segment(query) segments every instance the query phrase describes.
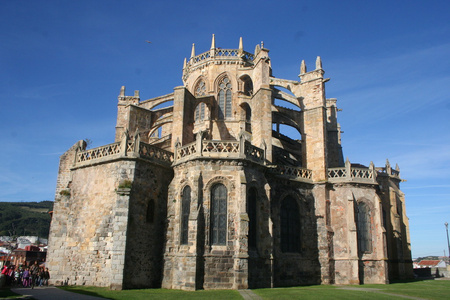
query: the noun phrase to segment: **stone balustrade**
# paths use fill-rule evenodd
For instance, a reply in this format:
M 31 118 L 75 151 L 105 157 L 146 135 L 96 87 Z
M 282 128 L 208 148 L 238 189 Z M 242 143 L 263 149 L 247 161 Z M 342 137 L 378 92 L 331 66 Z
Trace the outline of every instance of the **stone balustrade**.
M 205 61 L 212 58 L 217 57 L 221 59 L 224 58 L 244 58 L 244 59 L 252 61 L 254 59 L 254 55 L 251 53 L 245 51 L 239 52 L 239 49 L 220 49 L 216 48 L 216 49 L 211 50 L 195 56 L 191 58 L 188 62 L 188 64 L 194 64 Z
M 292 180 L 304 182 L 311 183 L 313 182 L 312 177 L 312 170 L 306 169 L 307 168 L 289 166 L 283 165 L 276 165 L 271 168 L 271 173 L 276 174 L 274 175 L 280 176 L 291 179 Z
M 328 168 L 328 181 L 332 183 L 350 182 L 361 183 L 369 183 L 371 184 L 376 183 L 376 171 L 372 162 L 368 168 L 360 167 L 353 167 L 349 161 L 347 160 L 344 167 L 332 168 Z
M 126 136 L 122 141 L 107 145 L 87 150 L 78 150 L 75 157 L 76 157 L 74 167 L 79 167 L 97 163 L 101 163 L 125 157 L 142 158 L 140 159 L 152 160 L 160 164 L 170 166 L 173 161 L 173 154 L 170 152 L 140 141 L 138 135 L 136 138 L 131 140 Z
M 248 159 L 263 164 L 265 159 L 264 154 L 264 150 L 253 145 L 242 138 L 238 141 L 216 140 L 198 140 L 192 143 L 182 146 L 177 145 L 175 152 L 175 164 L 181 163 L 185 161 L 202 157 L 202 158 L 227 159 Z

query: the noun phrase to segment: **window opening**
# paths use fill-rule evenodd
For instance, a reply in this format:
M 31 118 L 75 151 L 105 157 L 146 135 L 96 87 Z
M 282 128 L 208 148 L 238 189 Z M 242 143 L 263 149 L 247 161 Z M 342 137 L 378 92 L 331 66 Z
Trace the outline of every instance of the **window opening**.
M 212 245 L 226 245 L 227 220 L 227 191 L 226 187 L 222 184 L 217 184 L 212 188 L 211 193 L 211 237 Z
M 189 216 L 190 212 L 191 196 L 191 189 L 188 185 L 183 189 L 182 200 L 182 206 L 181 211 L 182 209 L 181 220 L 181 233 L 180 244 L 188 244 L 188 238 Z
M 224 77 L 220 83 L 219 84 L 219 111 L 218 118 L 221 119 L 227 118 L 231 118 L 231 106 L 232 102 L 231 93 L 231 86 L 232 88 L 230 81 L 228 77 Z
M 356 207 L 356 214 L 358 242 L 358 246 L 360 253 L 367 253 L 372 251 L 371 230 L 370 210 L 366 203 L 362 202 L 359 202 Z
M 280 220 L 281 222 L 281 251 L 286 253 L 287 252 L 300 252 L 300 227 L 299 208 L 296 200 L 292 196 L 288 196 L 282 201 L 281 206 Z
M 203 121 L 205 118 L 205 108 L 206 104 L 205 103 L 201 103 L 196 107 L 195 112 L 195 121 Z
M 247 204 L 247 209 L 249 220 L 248 242 L 248 245 L 250 249 L 252 248 L 256 248 L 257 244 L 257 192 L 255 188 L 251 188 L 249 191 L 248 195 Z

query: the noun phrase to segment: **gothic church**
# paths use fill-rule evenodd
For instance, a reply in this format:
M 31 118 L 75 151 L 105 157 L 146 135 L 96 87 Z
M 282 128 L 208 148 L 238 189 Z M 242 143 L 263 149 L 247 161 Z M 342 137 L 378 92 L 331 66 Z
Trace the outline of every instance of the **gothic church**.
M 355 164 L 343 159 L 336 98 L 325 98 L 325 79 L 320 56 L 316 61 L 314 70 L 308 71 L 303 60 L 298 81 L 276 78 L 273 74 L 268 50 L 261 44 L 251 53 L 244 50 L 242 38 L 237 49 L 216 48 L 214 35 L 210 50 L 197 55 L 193 44 L 190 59 L 184 61 L 182 73 L 183 86 L 178 86 L 169 94 L 141 101 L 138 91 L 128 97 L 123 86 L 118 97 L 118 111 L 114 143 L 88 150 L 84 141 L 78 142 L 61 156 L 49 242 L 48 265 L 54 284 L 94 285 L 120 289 L 160 287 L 172 289 L 239 289 L 319 284 L 387 283 L 391 280 L 411 278 L 412 270 L 408 219 L 405 212 L 405 198 L 399 187 L 401 181 L 398 167 Z

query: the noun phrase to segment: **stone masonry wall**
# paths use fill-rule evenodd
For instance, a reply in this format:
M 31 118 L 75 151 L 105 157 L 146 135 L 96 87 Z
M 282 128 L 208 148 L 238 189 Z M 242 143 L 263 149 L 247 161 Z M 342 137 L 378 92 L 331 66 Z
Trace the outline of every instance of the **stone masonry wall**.
M 83 285 L 107 286 L 117 289 L 122 288 L 125 253 L 126 231 L 128 224 L 128 195 L 117 195 L 117 190 L 120 180 L 133 178 L 134 161 L 116 161 L 72 170 L 70 187 L 70 194 L 56 199 L 55 211 L 51 227 L 48 258 L 48 266 L 52 276 L 51 282 L 55 284 L 65 283 Z
M 129 216 L 128 229 L 126 233 L 127 239 L 126 254 L 124 276 L 124 288 L 156 288 L 161 287 L 163 260 L 163 251 L 165 243 L 165 232 L 167 208 L 167 188 L 172 178 L 172 170 L 167 168 L 157 166 L 145 161 L 139 160 L 136 162 L 135 175 L 130 193 Z
M 384 230 L 381 221 L 381 215 L 380 200 L 376 193 L 375 188 L 370 185 L 364 185 L 356 186 L 350 184 L 334 185 L 330 192 L 330 197 L 331 207 L 330 212 L 331 224 L 334 234 L 333 241 L 335 272 L 335 284 L 383 283 L 387 283 L 387 278 L 385 256 L 385 243 L 383 237 Z M 355 219 L 355 206 L 358 201 L 364 201 L 368 206 L 370 210 L 371 244 L 372 244 L 371 251 L 367 253 L 359 253 L 358 248 L 357 225 Z
M 179 289 L 193 289 L 202 281 L 202 287 L 206 289 L 215 289 L 219 288 L 228 289 L 248 286 L 239 275 L 239 273 L 247 273 L 247 263 L 239 257 L 240 242 L 239 242 L 241 213 L 245 211 L 245 197 L 240 190 L 243 167 L 236 161 L 218 160 L 220 161 L 199 161 L 191 162 L 175 167 L 175 176 L 169 188 L 168 211 L 169 226 L 168 224 L 164 272 L 163 287 Z M 222 246 L 210 245 L 210 228 L 209 224 L 210 212 L 210 191 L 212 186 L 217 183 L 223 183 L 227 189 L 228 221 L 227 244 Z M 189 244 L 180 246 L 180 225 L 181 195 L 183 188 L 188 185 L 192 188 L 189 227 Z M 199 260 L 203 266 L 197 264 L 198 257 L 205 258 Z

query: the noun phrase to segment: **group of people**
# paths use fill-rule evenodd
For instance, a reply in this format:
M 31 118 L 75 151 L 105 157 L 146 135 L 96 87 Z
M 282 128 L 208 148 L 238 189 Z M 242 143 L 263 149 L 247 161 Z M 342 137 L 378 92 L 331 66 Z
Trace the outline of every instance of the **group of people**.
M 50 278 L 50 274 L 48 268 L 40 267 L 36 260 L 30 267 L 25 264 L 19 267 L 13 266 L 15 265 L 9 266 L 5 265 L 1 271 L 1 275 L 3 278 L 5 284 L 9 286 L 21 286 L 26 287 L 43 286 L 47 286 Z

